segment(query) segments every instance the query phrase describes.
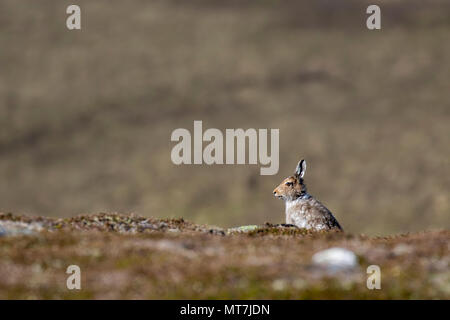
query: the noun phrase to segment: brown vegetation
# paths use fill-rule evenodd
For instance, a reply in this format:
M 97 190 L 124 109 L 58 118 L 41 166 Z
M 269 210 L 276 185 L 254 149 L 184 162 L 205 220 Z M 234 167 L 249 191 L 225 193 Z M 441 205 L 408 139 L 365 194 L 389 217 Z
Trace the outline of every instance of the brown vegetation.
M 196 225 L 180 219 L 169 219 L 161 220 L 136 216 L 109 214 L 85 215 L 67 219 L 35 218 L 2 214 L 0 218 L 0 223 L 7 221 L 39 224 L 45 229 L 32 235 L 0 237 L 0 299 L 43 299 L 164 299 L 248 299 L 412 299 L 435 298 L 446 299 L 450 298 L 449 249 L 450 232 L 446 231 L 418 233 L 376 238 L 334 232 L 313 233 L 294 228 L 283 228 L 272 225 L 264 225 L 252 231 L 243 233 L 236 232 L 230 233 L 221 228 Z M 332 247 L 343 247 L 355 252 L 359 260 L 359 267 L 353 271 L 329 274 L 311 265 L 311 257 L 314 253 Z M 81 267 L 82 289 L 71 291 L 66 288 L 66 267 L 74 264 Z M 381 290 L 368 290 L 366 286 L 366 267 L 372 263 L 381 267 Z

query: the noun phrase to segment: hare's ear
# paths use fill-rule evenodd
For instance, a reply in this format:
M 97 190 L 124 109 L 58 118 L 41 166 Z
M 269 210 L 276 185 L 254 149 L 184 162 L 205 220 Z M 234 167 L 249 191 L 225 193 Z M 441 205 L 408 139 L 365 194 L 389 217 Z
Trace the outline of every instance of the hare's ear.
M 305 174 L 306 168 L 306 162 L 303 158 L 298 164 L 295 171 L 295 175 L 300 178 L 303 178 Z

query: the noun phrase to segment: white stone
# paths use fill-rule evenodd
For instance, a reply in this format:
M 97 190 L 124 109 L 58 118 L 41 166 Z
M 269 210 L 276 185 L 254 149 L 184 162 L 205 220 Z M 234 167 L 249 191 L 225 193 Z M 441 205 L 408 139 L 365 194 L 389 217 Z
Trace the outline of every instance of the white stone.
M 313 255 L 312 260 L 313 264 L 327 269 L 328 270 L 333 272 L 338 271 L 342 271 L 354 269 L 358 266 L 357 256 L 351 251 L 347 249 L 341 248 L 336 247 L 321 251 Z
M 42 231 L 42 226 L 38 223 L 28 223 L 17 221 L 0 221 L 0 236 L 10 236 L 27 235 L 31 235 L 36 233 Z

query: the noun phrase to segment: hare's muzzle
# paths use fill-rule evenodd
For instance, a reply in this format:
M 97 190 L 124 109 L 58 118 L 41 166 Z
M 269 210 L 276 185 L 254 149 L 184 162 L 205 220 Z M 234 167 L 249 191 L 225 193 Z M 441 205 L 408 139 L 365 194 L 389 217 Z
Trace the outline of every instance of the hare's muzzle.
M 280 198 L 283 196 L 279 195 L 278 191 L 276 190 L 278 189 L 274 189 L 273 193 L 275 197 Z

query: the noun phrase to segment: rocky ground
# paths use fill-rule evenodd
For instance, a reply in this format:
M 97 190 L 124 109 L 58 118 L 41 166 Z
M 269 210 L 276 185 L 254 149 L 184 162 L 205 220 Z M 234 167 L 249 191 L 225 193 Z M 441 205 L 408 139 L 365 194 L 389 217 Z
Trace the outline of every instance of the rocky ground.
M 371 237 L 341 233 L 313 233 L 297 228 L 268 224 L 260 226 L 248 226 L 229 229 L 194 224 L 180 219 L 161 220 L 133 215 L 109 214 L 82 215 L 73 218 L 57 219 L 0 214 L 0 299 L 9 299 L 225 299 L 422 299 L 427 298 L 450 299 L 450 276 L 449 231 L 434 231 L 384 237 Z M 81 270 L 81 290 L 69 290 L 66 285 L 67 277 L 66 270 L 69 265 L 78 265 Z M 381 272 L 381 290 L 367 289 L 368 265 L 379 265 Z M 330 248 L 341 248 L 345 250 L 324 251 Z

